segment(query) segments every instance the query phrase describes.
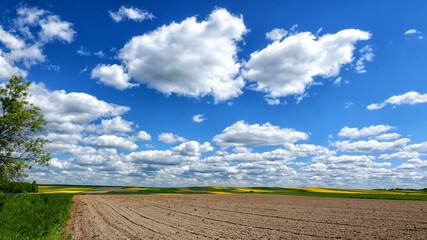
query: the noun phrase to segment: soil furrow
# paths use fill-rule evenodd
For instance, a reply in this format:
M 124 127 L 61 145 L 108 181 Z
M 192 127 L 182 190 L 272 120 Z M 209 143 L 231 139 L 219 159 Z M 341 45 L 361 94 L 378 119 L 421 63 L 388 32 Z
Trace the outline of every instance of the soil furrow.
M 291 231 L 289 230 L 276 229 L 269 227 L 250 225 L 239 223 L 234 222 L 225 220 L 217 219 L 209 217 L 204 217 L 196 214 L 192 214 L 175 210 L 152 205 L 154 207 L 176 212 L 177 213 L 183 214 L 195 217 L 203 218 L 208 219 L 214 221 L 240 226 L 251 228 L 256 228 L 266 230 L 282 232 L 291 233 L 291 234 L 308 236 L 312 237 L 323 238 L 337 238 L 334 236 L 322 236 L 304 233 Z
M 165 235 L 160 232 L 146 226 L 138 223 L 125 216 L 125 214 L 121 213 L 118 211 L 112 206 L 106 203 L 102 204 L 105 206 L 107 206 L 114 212 L 123 218 L 126 219 L 127 222 L 143 228 L 153 233 L 157 234 L 161 236 L 163 235 Z M 125 221 L 124 224 L 122 221 L 121 225 L 125 225 L 129 230 L 129 223 L 128 225 Z M 99 212 L 100 215 L 106 215 L 105 213 Z M 111 212 L 106 212 L 109 213 Z
M 184 204 L 180 203 L 179 206 L 185 206 L 190 208 L 194 208 L 194 207 L 230 213 L 230 212 L 234 213 L 247 215 L 252 216 L 258 216 L 263 217 L 280 219 L 285 220 L 301 222 L 307 223 L 307 222 L 320 224 L 335 225 L 364 228 L 370 229 L 374 229 L 377 227 L 367 224 L 353 224 L 338 222 L 335 221 L 340 219 L 330 219 L 327 221 L 320 221 L 298 218 L 287 217 L 275 215 L 271 215 L 249 212 L 238 211 L 229 209 L 224 209 L 207 206 L 195 205 Z M 403 219 L 389 219 L 388 227 L 396 227 L 394 223 L 396 221 L 401 222 Z M 362 222 L 367 219 L 372 220 L 382 220 L 384 218 L 374 217 L 367 215 L 365 218 L 358 221 Z M 415 224 L 427 225 L 427 222 L 410 221 Z M 419 229 L 427 229 L 427 227 L 419 227 Z M 399 229 L 404 231 L 407 229 Z M 356 219 L 352 219 L 353 221 Z M 335 222 L 331 222 L 334 220 Z M 255 209 L 250 209 L 253 210 Z M 277 212 L 279 211 L 274 211 Z
M 169 227 L 174 228 L 178 230 L 184 231 L 197 236 L 197 237 L 201 237 L 201 236 L 205 237 L 209 239 L 212 239 L 212 237 L 203 234 L 188 230 L 188 229 L 183 228 L 179 228 L 171 224 L 168 224 L 157 220 L 153 218 L 148 217 L 141 214 L 136 211 L 135 211 L 128 207 L 126 207 L 128 210 L 138 215 L 142 218 L 144 218 L 148 220 L 150 220 L 159 224 L 164 225 Z

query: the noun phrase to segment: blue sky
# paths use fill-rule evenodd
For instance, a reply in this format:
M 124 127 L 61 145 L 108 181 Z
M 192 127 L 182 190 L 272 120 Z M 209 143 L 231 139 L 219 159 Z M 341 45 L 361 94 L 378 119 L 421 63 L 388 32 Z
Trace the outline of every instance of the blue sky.
M 70 1 L 66 2 L 24 1 L 1 1 L 0 10 L 0 81 L 5 82 L 15 73 L 33 82 L 31 101 L 43 110 L 47 123 L 43 136 L 53 141 L 49 148 L 53 155 L 50 167 L 30 170 L 28 179 L 46 183 L 167 186 L 223 185 L 228 186 L 305 186 L 366 188 L 427 187 L 427 123 L 427 71 L 426 16 L 427 3 L 422 1 L 270 1 L 263 3 L 256 1 L 116 1 Z

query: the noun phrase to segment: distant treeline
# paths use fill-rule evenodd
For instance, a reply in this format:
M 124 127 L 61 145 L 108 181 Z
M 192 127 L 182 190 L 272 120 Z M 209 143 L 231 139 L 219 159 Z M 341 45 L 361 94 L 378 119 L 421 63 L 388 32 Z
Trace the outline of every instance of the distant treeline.
M 406 188 L 389 188 L 391 189 L 387 189 L 385 190 L 394 191 L 414 191 L 427 192 L 427 188 L 418 189 Z
M 35 180 L 33 183 L 23 182 L 16 182 L 2 181 L 4 182 L 0 182 L 0 192 L 7 193 L 25 193 L 38 192 L 38 187 Z
M 38 186 L 53 186 L 70 187 L 136 187 L 134 186 L 123 186 L 119 185 L 121 186 L 115 185 L 82 185 L 66 184 L 38 184 Z

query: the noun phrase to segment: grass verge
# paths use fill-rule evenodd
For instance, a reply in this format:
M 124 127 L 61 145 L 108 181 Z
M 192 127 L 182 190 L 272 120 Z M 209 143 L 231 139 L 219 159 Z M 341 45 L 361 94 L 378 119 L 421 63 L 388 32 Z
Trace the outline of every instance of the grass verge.
M 0 239 L 22 240 L 29 239 L 71 239 L 71 236 L 64 232 L 66 221 L 69 217 L 73 194 L 0 194 Z

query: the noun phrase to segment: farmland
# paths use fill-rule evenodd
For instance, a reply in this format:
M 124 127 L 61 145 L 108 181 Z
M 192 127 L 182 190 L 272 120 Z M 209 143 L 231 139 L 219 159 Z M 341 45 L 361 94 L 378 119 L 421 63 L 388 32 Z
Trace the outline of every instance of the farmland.
M 189 239 L 209 238 L 230 239 L 256 239 L 268 237 L 269 239 L 352 238 L 409 239 L 423 239 L 427 231 L 427 193 L 423 190 L 379 190 L 285 187 L 184 187 L 178 188 L 138 187 L 64 186 L 39 186 L 39 193 L 31 194 L 0 194 L 0 222 L 4 223 L 4 227 L 0 228 L 0 239 L 65 239 L 71 237 L 63 229 L 70 214 L 72 198 L 74 202 L 66 231 L 78 239 L 84 238 L 105 239 L 144 239 L 148 238 Z
M 375 190 L 353 189 L 321 188 L 287 187 L 219 187 L 215 186 L 203 187 L 161 188 L 153 187 L 99 187 L 77 186 L 40 186 L 39 189 L 40 193 L 64 193 L 87 194 L 142 194 L 146 195 L 155 194 L 161 194 L 163 195 L 168 194 L 172 195 L 177 194 L 259 194 L 287 195 L 302 196 L 330 197 L 349 198 L 387 199 L 398 200 L 414 200 L 427 201 L 427 192 L 423 191 L 407 190 Z
M 414 201 L 329 198 L 277 195 L 245 194 L 205 194 L 199 195 L 181 194 L 176 196 L 154 195 L 77 195 L 68 230 L 77 239 L 85 238 L 90 239 L 264 239 L 316 239 L 333 238 L 356 239 L 425 239 L 427 228 L 427 202 Z

